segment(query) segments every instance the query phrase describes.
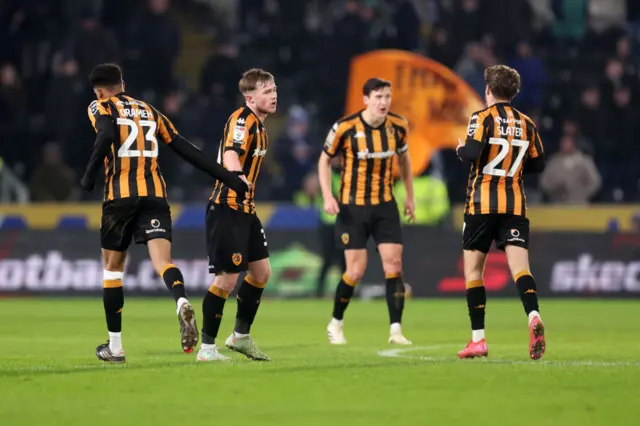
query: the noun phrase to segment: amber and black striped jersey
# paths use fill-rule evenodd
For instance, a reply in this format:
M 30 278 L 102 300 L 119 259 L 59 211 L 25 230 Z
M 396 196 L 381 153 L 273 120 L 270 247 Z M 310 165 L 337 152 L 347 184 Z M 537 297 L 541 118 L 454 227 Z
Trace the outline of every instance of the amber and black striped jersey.
M 249 107 L 244 106 L 234 112 L 229 118 L 224 129 L 223 138 L 220 143 L 218 162 L 224 166 L 224 153 L 229 150 L 237 152 L 242 169 L 247 179 L 252 185 L 247 198 L 242 197 L 239 199 L 238 194 L 220 181 L 216 183 L 211 198 L 215 204 L 226 204 L 232 209 L 254 214 L 255 210 L 254 194 L 257 180 L 263 160 L 268 148 L 268 139 L 266 130 L 261 121 Z
M 544 152 L 540 137 L 532 120 L 504 101 L 472 114 L 467 133 L 467 143 L 480 143 L 482 147 L 480 153 L 470 166 L 465 209 L 465 214 L 509 214 L 526 216 L 526 200 L 522 180 L 523 168 L 526 162 L 543 156 Z
M 92 102 L 88 108 L 88 114 L 94 129 L 97 133 L 96 123 L 100 116 L 111 117 L 116 128 L 115 137 L 108 153 L 104 160 L 105 172 L 105 182 L 104 197 L 105 201 L 123 198 L 142 196 L 167 198 L 166 185 L 158 165 L 158 148 L 159 140 L 166 144 L 171 143 L 178 134 L 172 123 L 162 114 L 145 102 L 135 99 L 124 93 L 120 93 L 112 97 Z
M 393 158 L 395 154 L 405 154 L 408 149 L 407 139 L 408 131 L 408 123 L 406 119 L 390 112 L 384 122 L 379 126 L 375 128 L 365 122 L 361 112 L 345 117 L 334 124 L 327 137 L 324 146 L 324 152 L 331 157 L 342 154 L 343 162 L 340 191 L 337 200 L 339 204 L 368 205 L 374 205 L 393 200 Z

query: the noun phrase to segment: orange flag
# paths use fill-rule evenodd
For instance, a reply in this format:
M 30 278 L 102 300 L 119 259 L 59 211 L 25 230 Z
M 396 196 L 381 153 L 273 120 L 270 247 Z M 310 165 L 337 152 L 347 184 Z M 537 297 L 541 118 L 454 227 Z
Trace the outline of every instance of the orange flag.
M 399 50 L 378 50 L 354 57 L 351 62 L 346 108 L 346 113 L 351 114 L 364 108 L 362 90 L 363 85 L 368 78 L 376 77 L 392 81 L 392 98 L 391 111 L 406 117 L 410 123 L 409 150 L 412 160 L 414 176 L 421 174 L 428 165 L 433 151 L 443 148 L 456 148 L 458 138 L 465 138 L 468 121 L 472 113 L 485 107 L 484 102 L 472 88 L 451 70 L 438 62 L 416 54 Z M 398 171 L 398 167 L 393 168 Z

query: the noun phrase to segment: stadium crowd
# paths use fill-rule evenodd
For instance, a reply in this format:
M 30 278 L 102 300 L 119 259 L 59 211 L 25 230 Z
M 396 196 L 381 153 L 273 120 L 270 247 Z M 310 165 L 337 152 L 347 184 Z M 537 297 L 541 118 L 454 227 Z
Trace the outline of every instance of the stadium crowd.
M 0 0 L 0 201 L 69 201 L 100 198 L 100 191 L 87 195 L 78 190 L 77 179 L 86 163 L 94 137 L 85 108 L 94 99 L 86 78 L 91 67 L 112 60 L 123 65 L 128 92 L 150 102 L 165 113 L 185 137 L 215 156 L 226 116 L 240 103 L 236 84 L 243 68 L 259 66 L 274 72 L 279 89 L 279 117 L 269 122 L 272 141 L 257 200 L 292 201 L 314 169 L 328 126 L 343 114 L 349 61 L 356 54 L 383 47 L 415 51 L 449 66 L 482 95 L 484 67 L 503 62 L 518 69 L 522 77 L 522 91 L 513 104 L 534 119 L 543 137 L 549 165 L 541 177 L 527 183 L 529 198 L 535 202 L 574 203 L 639 201 L 640 168 L 635 167 L 640 148 L 634 139 L 640 130 L 636 107 L 640 91 L 640 2 L 623 0 L 111 0 Z M 173 201 L 205 200 L 213 184 L 204 176 L 167 153 L 159 158 Z M 426 173 L 435 172 L 446 181 L 451 202 L 463 201 L 466 172 L 451 151 L 442 151 Z

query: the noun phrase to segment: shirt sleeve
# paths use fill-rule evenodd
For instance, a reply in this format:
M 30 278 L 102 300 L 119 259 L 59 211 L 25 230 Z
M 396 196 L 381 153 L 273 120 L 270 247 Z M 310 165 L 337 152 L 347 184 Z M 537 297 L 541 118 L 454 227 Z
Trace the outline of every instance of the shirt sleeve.
M 486 119 L 489 115 L 489 111 L 487 110 L 485 111 L 477 112 L 472 115 L 469 122 L 467 130 L 467 140 L 471 139 L 477 142 L 482 143 L 486 130 Z
M 328 133 L 324 144 L 323 151 L 331 157 L 333 157 L 338 154 L 342 147 L 342 139 L 344 135 L 345 130 L 344 126 L 340 123 L 336 122 Z
M 252 116 L 244 117 L 240 116 L 236 117 L 232 116 L 227 127 L 227 131 L 225 135 L 224 147 L 223 152 L 230 150 L 237 152 L 240 155 L 244 155 L 251 140 L 252 129 L 256 123 Z
M 398 139 L 396 149 L 396 154 L 403 154 L 407 152 L 409 147 L 408 142 L 409 127 L 409 123 L 407 119 L 403 117 L 400 117 L 398 126 Z
M 96 100 L 91 103 L 88 108 L 88 115 L 95 132 L 98 133 L 97 124 L 98 118 L 101 116 L 111 117 L 111 113 L 103 104 L 103 103 Z
M 175 140 L 179 133 L 178 132 L 171 121 L 163 114 L 154 109 L 156 113 L 158 126 L 157 133 L 159 137 L 165 144 L 169 144 Z
M 528 153 L 530 158 L 536 158 L 540 157 L 544 155 L 544 150 L 542 142 L 539 134 L 537 130 L 534 125 L 533 140 L 530 144 Z

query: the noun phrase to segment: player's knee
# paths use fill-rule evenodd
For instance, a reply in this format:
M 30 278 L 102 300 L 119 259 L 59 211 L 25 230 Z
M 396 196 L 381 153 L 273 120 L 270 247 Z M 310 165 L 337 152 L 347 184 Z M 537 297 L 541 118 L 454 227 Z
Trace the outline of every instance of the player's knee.
M 272 268 L 268 267 L 262 270 L 258 271 L 253 271 L 247 275 L 253 281 L 260 284 L 265 284 L 269 281 L 271 274 L 271 269 Z
M 401 274 L 402 272 L 402 262 L 401 258 L 395 258 L 388 260 L 383 263 L 383 268 L 385 275 L 389 276 L 390 275 L 394 275 Z
M 347 269 L 345 273 L 346 276 L 351 283 L 358 283 L 362 278 L 364 274 L 365 270 L 364 265 L 358 264 L 352 265 L 347 265 Z
M 239 274 L 222 274 L 216 276 L 212 285 L 230 294 L 234 289 L 237 283 L 238 277 Z
M 169 257 L 170 258 L 156 259 L 152 259 L 152 264 L 155 271 L 158 275 L 162 276 L 165 271 L 170 267 L 174 266 L 171 258 Z
M 123 272 L 124 270 L 124 266 L 125 260 L 123 257 L 122 259 L 118 258 L 110 257 L 112 258 L 106 258 L 104 262 L 104 269 L 107 271 L 119 272 Z

